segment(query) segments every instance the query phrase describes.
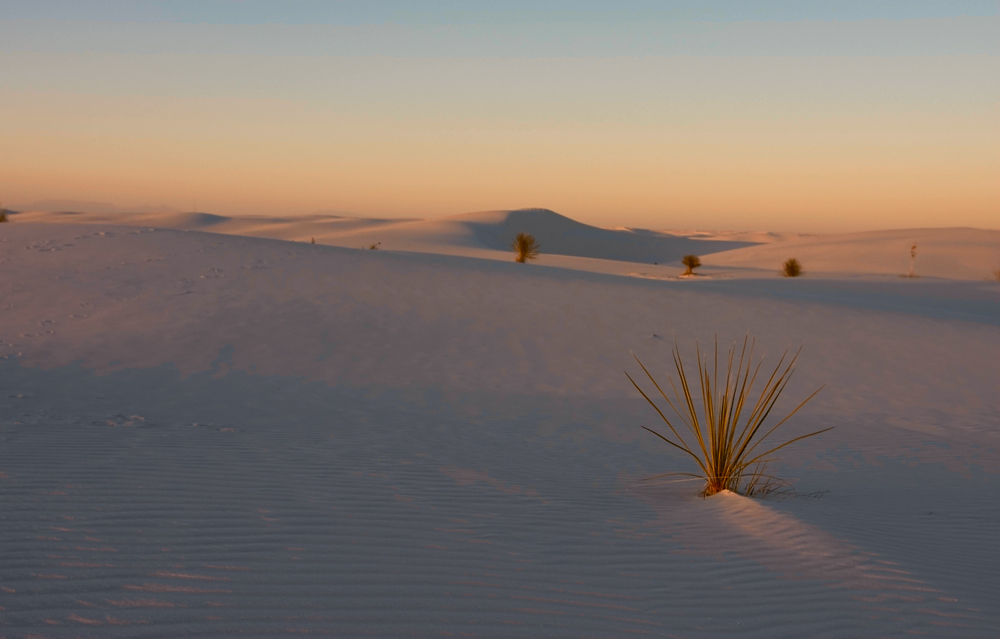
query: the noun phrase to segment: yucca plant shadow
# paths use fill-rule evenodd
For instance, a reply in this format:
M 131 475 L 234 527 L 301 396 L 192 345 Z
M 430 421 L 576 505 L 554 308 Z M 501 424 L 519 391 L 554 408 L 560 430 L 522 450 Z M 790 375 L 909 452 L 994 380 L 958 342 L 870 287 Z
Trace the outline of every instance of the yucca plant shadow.
M 696 343 L 697 370 L 700 401 L 696 401 L 676 340 L 672 352 L 678 382 L 668 377 L 673 394 L 672 400 L 640 360 L 632 354 L 650 382 L 676 416 L 670 419 L 626 371 L 626 376 L 658 414 L 669 430 L 670 437 L 645 426 L 643 428 L 694 459 L 700 469 L 699 473 L 673 472 L 646 478 L 643 482 L 679 475 L 703 480 L 705 484 L 702 495 L 706 497 L 727 490 L 749 496 L 768 494 L 782 485 L 782 481 L 768 473 L 768 464 L 776 459 L 772 454 L 793 443 L 832 429 L 827 428 L 796 437 L 774 446 L 768 438 L 784 424 L 823 388 L 817 389 L 786 416 L 772 426 L 765 425 L 791 376 L 801 348 L 789 360 L 787 351 L 783 354 L 754 402 L 754 386 L 761 374 L 762 360 L 754 364 L 754 341 L 747 334 L 741 349 L 736 342 L 720 368 L 718 342 L 716 338 L 713 359 L 703 356 Z

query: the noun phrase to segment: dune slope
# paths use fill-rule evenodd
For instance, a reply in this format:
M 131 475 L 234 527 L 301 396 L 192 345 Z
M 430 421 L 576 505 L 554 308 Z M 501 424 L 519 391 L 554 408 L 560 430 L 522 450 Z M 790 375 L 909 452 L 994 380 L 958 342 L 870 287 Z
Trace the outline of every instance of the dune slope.
M 916 246 L 916 258 L 913 263 L 915 275 L 955 279 L 982 280 L 991 278 L 993 269 L 1000 268 L 1000 231 L 968 228 L 935 228 L 931 229 L 908 229 L 808 237 L 782 243 L 764 244 L 710 254 L 703 260 L 706 265 L 744 268 L 778 272 L 785 260 L 793 257 L 799 260 L 807 273 L 871 274 L 897 276 L 910 275 L 911 247 Z
M 511 242 L 518 233 L 531 233 L 540 243 L 545 254 L 649 264 L 679 261 L 687 253 L 702 254 L 753 245 L 753 241 L 712 236 L 706 240 L 701 233 L 695 239 L 666 232 L 626 229 L 604 229 L 583 224 L 547 209 L 524 209 L 509 211 L 492 211 L 464 214 L 428 220 L 399 220 L 354 218 L 325 215 L 233 218 L 200 213 L 107 213 L 28 212 L 15 215 L 18 223 L 33 222 L 116 223 L 179 230 L 193 230 L 310 242 L 354 248 L 376 245 L 385 250 L 422 252 L 506 259 L 510 252 Z
M 911 246 L 918 245 L 914 271 L 918 277 L 975 280 L 995 279 L 994 271 L 1000 268 L 1000 231 L 977 229 L 913 229 L 813 236 L 784 233 L 754 232 L 663 231 L 627 228 L 605 229 L 586 225 L 544 208 L 477 212 L 427 220 L 397 219 L 371 219 L 322 214 L 302 216 L 228 217 L 205 213 L 149 212 L 86 212 L 32 211 L 13 214 L 11 220 L 18 223 L 122 224 L 150 228 L 197 231 L 288 240 L 351 248 L 377 247 L 383 250 L 456 255 L 503 261 L 511 259 L 510 245 L 517 233 L 531 233 L 540 243 L 542 252 L 538 263 L 572 269 L 657 279 L 674 279 L 683 271 L 679 261 L 687 253 L 702 257 L 701 275 L 716 279 L 779 278 L 782 263 L 793 256 L 804 265 L 806 278 L 895 277 L 909 274 Z
M 832 304 L 822 282 L 801 281 L 797 299 L 691 282 L 655 281 L 444 255 L 365 251 L 219 234 L 118 226 L 15 223 L 0 232 L 0 585 L 3 589 L 0 633 L 14 637 L 316 635 L 614 637 L 636 634 L 687 637 L 993 636 L 1000 631 L 993 593 L 1000 590 L 1000 504 L 986 497 L 1000 489 L 999 305 L 984 304 L 958 318 L 941 313 L 934 286 L 892 309 L 874 307 L 846 282 Z M 647 475 L 692 467 L 640 428 L 657 420 L 621 372 L 636 369 L 630 350 L 663 375 L 673 334 L 689 354 L 695 341 L 737 340 L 750 328 L 769 357 L 806 343 L 787 404 L 825 383 L 826 389 L 787 426 L 790 435 L 829 425 L 836 429 L 791 448 L 775 468 L 799 493 L 752 502 L 733 494 L 702 500 L 696 483 L 641 483 Z M 950 294 L 1000 303 L 1000 286 L 954 281 Z M 903 298 L 911 281 L 866 283 Z

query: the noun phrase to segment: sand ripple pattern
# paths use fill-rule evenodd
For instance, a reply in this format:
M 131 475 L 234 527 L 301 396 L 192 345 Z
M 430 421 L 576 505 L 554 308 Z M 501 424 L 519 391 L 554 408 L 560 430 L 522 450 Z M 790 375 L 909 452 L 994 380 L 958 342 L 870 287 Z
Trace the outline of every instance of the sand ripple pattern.
M 593 440 L 583 448 L 555 438 L 547 446 L 529 443 L 539 432 L 529 420 L 468 421 L 445 413 L 433 421 L 363 397 L 335 397 L 290 379 L 259 382 L 232 375 L 221 379 L 202 376 L 184 382 L 226 400 L 265 396 L 278 412 L 291 387 L 300 417 L 283 423 L 264 413 L 231 423 L 164 423 L 123 410 L 85 419 L 50 412 L 22 413 L 22 423 L 3 424 L 0 524 L 1 637 L 79 637 L 275 636 L 293 632 L 323 636 L 536 636 L 555 637 L 874 636 L 873 627 L 888 636 L 932 629 L 937 636 L 982 637 L 998 627 L 996 611 L 975 610 L 943 588 L 781 511 L 782 504 L 726 496 L 705 502 L 688 492 L 647 490 L 617 476 L 622 461 L 609 443 Z M 3 372 L 23 386 L 37 373 L 3 364 Z M 134 371 L 95 381 L 108 393 Z M 523 445 L 499 447 L 502 440 Z

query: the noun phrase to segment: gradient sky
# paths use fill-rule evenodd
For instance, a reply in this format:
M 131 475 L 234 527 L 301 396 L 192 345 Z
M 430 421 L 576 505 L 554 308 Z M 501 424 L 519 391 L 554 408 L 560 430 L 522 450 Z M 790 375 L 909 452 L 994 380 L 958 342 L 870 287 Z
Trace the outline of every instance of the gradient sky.
M 0 0 L 0 201 L 13 208 L 52 198 L 106 202 L 119 206 L 158 205 L 228 214 L 294 214 L 325 210 L 361 215 L 432 217 L 476 210 L 541 206 L 599 226 L 837 231 L 924 226 L 1000 227 L 1000 17 L 997 0 L 804 2 L 524 0 L 444 2 L 273 0 L 186 1 Z

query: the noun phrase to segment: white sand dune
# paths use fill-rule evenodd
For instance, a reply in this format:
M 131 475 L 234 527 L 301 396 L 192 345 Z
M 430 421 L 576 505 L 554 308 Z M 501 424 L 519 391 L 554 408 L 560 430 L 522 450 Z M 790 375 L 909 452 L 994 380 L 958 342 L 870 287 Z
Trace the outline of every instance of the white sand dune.
M 868 274 L 897 276 L 909 274 L 911 246 L 916 245 L 915 274 L 919 276 L 957 279 L 980 280 L 992 278 L 993 269 L 1000 268 L 1000 231 L 966 228 L 936 228 L 880 231 L 827 236 L 806 237 L 782 243 L 765 244 L 706 255 L 703 261 L 707 266 L 734 267 L 777 273 L 788 258 L 797 258 L 807 273 Z
M 471 213 L 429 220 L 356 218 L 332 215 L 227 217 L 203 213 L 152 212 L 147 213 L 32 211 L 11 215 L 17 223 L 123 224 L 151 228 L 203 231 L 364 249 L 373 245 L 385 250 L 453 255 L 509 261 L 511 241 L 520 232 L 533 234 L 543 248 L 539 264 L 651 279 L 675 279 L 683 270 L 679 261 L 686 254 L 700 255 L 704 266 L 698 275 L 714 279 L 779 278 L 782 263 L 792 256 L 801 261 L 808 277 L 895 277 L 909 273 L 911 245 L 917 244 L 916 274 L 921 277 L 978 280 L 994 278 L 994 270 L 1000 268 L 1000 231 L 976 229 L 915 229 L 832 235 L 806 235 L 790 233 L 650 230 L 629 228 L 605 229 L 586 225 L 544 208 Z
M 14 216 L 18 222 L 38 222 L 113 223 L 182 230 L 197 230 L 309 242 L 362 249 L 376 243 L 384 250 L 435 253 L 508 260 L 512 241 L 518 233 L 530 233 L 538 239 L 545 254 L 646 264 L 676 262 L 687 253 L 708 253 L 751 245 L 755 241 L 740 235 L 693 233 L 694 239 L 673 233 L 635 229 L 604 229 L 583 224 L 547 209 L 523 209 L 472 213 L 429 220 L 398 220 L 351 218 L 323 215 L 266 218 L 260 217 L 231 218 L 201 213 L 173 214 L 72 213 L 40 211 L 20 213 Z
M 782 233 L 766 231 L 715 231 L 693 230 L 662 230 L 661 233 L 702 240 L 711 240 L 735 242 L 744 242 L 752 244 L 762 244 L 788 241 L 807 237 L 811 234 L 791 233 Z
M 311 239 L 333 237 L 367 228 L 408 222 L 412 220 L 358 218 L 332 215 L 315 215 L 284 217 L 264 217 L 260 216 L 232 217 L 203 213 L 157 212 L 82 212 L 37 210 L 17 213 L 10 217 L 20 223 L 67 223 L 90 224 L 118 224 L 165 229 L 202 231 L 297 241 L 307 241 Z
M 422 244 L 429 247 L 460 243 L 466 246 L 489 249 L 509 256 L 511 242 L 518 233 L 529 233 L 537 239 L 543 252 L 548 254 L 649 264 L 655 262 L 673 262 L 694 251 L 711 252 L 747 245 L 749 242 L 695 240 L 655 231 L 628 229 L 604 229 L 583 224 L 547 209 L 523 209 L 472 213 L 448 217 L 440 220 L 418 222 L 381 231 L 366 230 L 364 238 L 372 240 L 383 235 L 385 247 L 390 248 L 398 244 L 413 247 Z
M 110 224 L 81 216 L 19 215 L 0 228 L 0 552 L 0 637 L 331 636 L 668 637 L 990 637 L 1000 635 L 999 589 L 1000 454 L 1000 283 L 932 279 L 674 280 L 626 278 L 587 265 L 621 263 L 594 255 L 565 257 L 574 268 L 499 261 L 505 234 L 530 221 L 539 235 L 560 228 L 569 251 L 598 237 L 545 214 L 518 221 L 509 211 L 433 222 L 385 222 L 382 231 L 479 252 L 490 260 L 423 250 L 367 251 L 214 232 L 250 222 L 213 216 L 158 217 L 176 229 Z M 690 470 L 692 465 L 640 428 L 658 419 L 622 374 L 636 369 L 630 350 L 663 375 L 673 334 L 688 353 L 695 340 L 737 340 L 749 329 L 769 356 L 806 344 L 785 407 L 823 384 L 826 389 L 787 425 L 789 436 L 829 425 L 836 429 L 790 447 L 772 470 L 793 482 L 798 494 L 751 501 L 731 494 L 701 500 L 696 483 L 639 482 L 653 473 Z M 281 228 L 278 220 L 258 220 L 258 232 Z

